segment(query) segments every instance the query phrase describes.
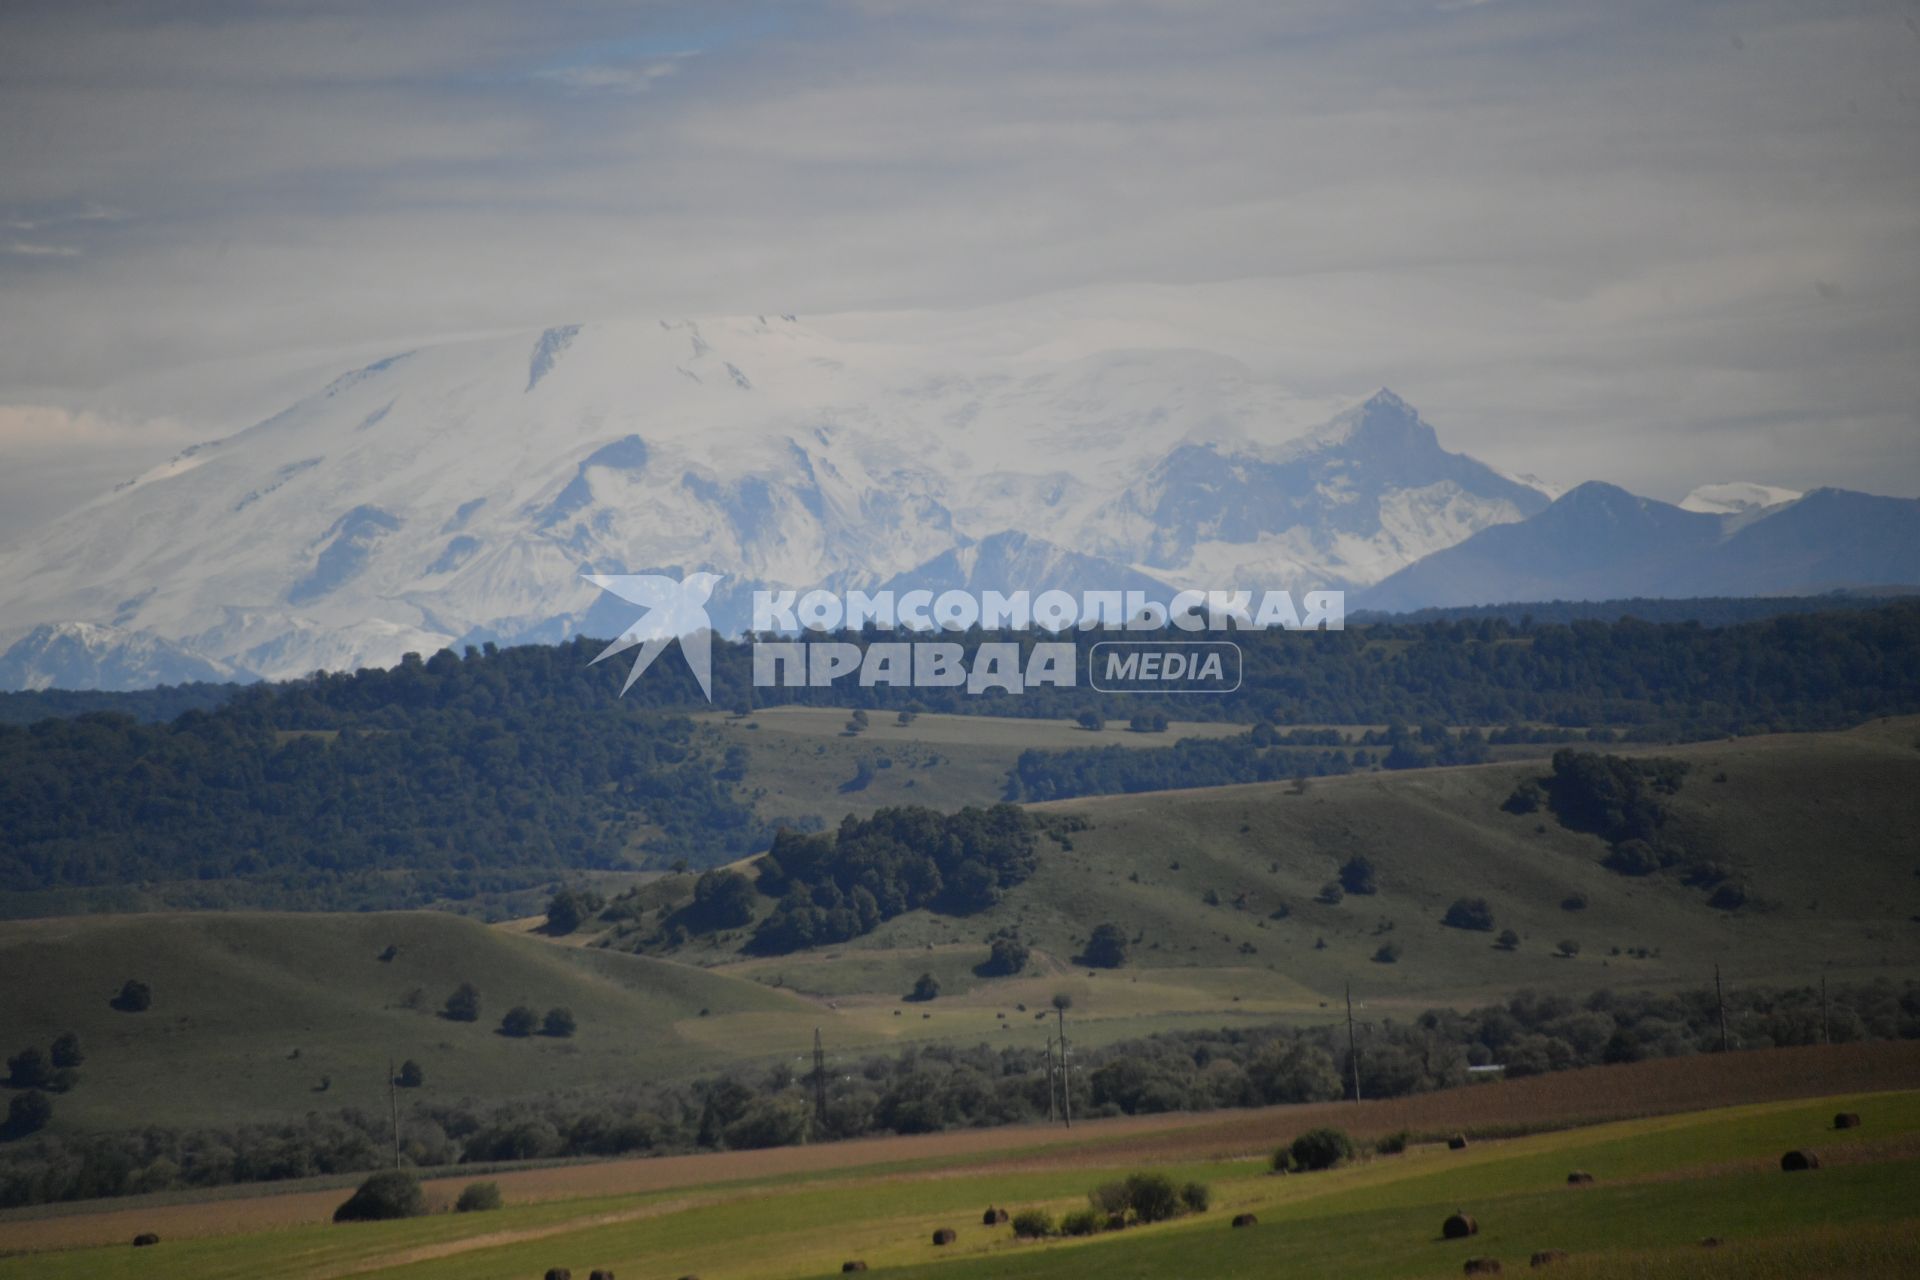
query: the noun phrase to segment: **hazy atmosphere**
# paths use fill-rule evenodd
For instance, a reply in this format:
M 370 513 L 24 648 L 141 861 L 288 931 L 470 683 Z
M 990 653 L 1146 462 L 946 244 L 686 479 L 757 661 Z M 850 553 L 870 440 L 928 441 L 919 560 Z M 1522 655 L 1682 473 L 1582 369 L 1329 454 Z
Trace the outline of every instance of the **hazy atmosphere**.
M 1308 397 L 1355 397 L 1389 383 L 1475 457 L 1555 481 L 1601 478 L 1668 501 L 1716 479 L 1920 494 L 1920 165 L 1920 9 L 1911 3 L 1462 3 L 490 6 L 177 7 L 11 3 L 0 20 L 0 537 L 15 536 L 193 442 L 235 431 L 353 364 L 446 336 L 623 318 L 966 309 L 1094 288 L 1114 317 L 1153 322 L 1156 343 L 1216 349 Z

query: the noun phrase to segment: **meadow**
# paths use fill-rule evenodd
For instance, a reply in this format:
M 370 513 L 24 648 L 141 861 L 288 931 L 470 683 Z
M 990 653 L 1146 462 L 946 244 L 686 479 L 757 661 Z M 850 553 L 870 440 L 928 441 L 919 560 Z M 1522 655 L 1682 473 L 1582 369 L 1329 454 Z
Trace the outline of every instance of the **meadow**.
M 842 1262 L 859 1258 L 881 1275 L 949 1277 L 1264 1277 L 1282 1259 L 1290 1276 L 1456 1276 L 1469 1255 L 1524 1269 L 1534 1250 L 1565 1249 L 1567 1275 L 1900 1275 L 1920 1238 L 1920 1206 L 1911 1193 L 1920 1169 L 1920 1048 L 1886 1044 L 1774 1051 L 1618 1067 L 1477 1086 L 1388 1103 L 1269 1108 L 1230 1118 L 1169 1116 L 1093 1123 L 1072 1131 L 1027 1128 L 516 1172 L 499 1176 L 507 1207 L 487 1213 L 338 1226 L 321 1221 L 344 1188 L 171 1204 L 117 1204 L 99 1212 L 0 1214 L 0 1277 L 387 1277 L 507 1280 L 559 1267 L 612 1269 L 618 1276 L 754 1280 L 839 1274 Z M 1097 1183 L 1142 1167 L 1208 1183 L 1214 1195 L 1206 1213 L 1079 1240 L 1017 1241 L 1007 1225 L 983 1226 L 985 1206 L 1070 1210 Z M 1338 1122 L 1363 1139 L 1410 1129 L 1414 1140 L 1402 1155 L 1370 1154 L 1330 1172 L 1273 1176 L 1266 1164 L 1270 1149 L 1310 1126 Z M 1459 1207 L 1476 1216 L 1482 1231 L 1467 1242 L 1440 1240 L 1440 1220 Z M 1823 1167 L 1797 1176 L 1779 1171 L 1781 1151 L 1814 1147 Z M 160 1232 L 161 1246 L 137 1251 L 126 1243 L 138 1229 Z M 465 1179 L 431 1182 L 431 1198 L 444 1206 Z M 1863 1116 L 1861 1128 L 1836 1132 L 1831 1118 L 1843 1109 Z M 1433 1138 L 1458 1130 L 1471 1138 L 1458 1152 Z M 940 1226 L 958 1233 L 944 1249 L 928 1243 Z M 1238 1213 L 1256 1214 L 1256 1227 L 1229 1228 Z M 1575 1168 L 1594 1176 L 1588 1185 L 1567 1185 Z

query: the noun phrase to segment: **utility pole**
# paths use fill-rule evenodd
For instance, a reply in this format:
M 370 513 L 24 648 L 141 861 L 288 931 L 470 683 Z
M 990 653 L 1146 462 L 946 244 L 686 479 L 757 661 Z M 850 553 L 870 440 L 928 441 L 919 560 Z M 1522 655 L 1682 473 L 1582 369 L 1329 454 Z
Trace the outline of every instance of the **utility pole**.
M 827 1114 L 827 1094 L 825 1060 L 821 1031 L 816 1027 L 813 1040 L 813 1078 L 816 1136 L 824 1136 Z
M 1830 1045 L 1830 1025 L 1827 984 L 1827 975 L 1823 969 L 1821 981 L 1821 997 L 1822 1041 L 1823 1045 Z
M 1046 1041 L 1045 1069 L 1049 1095 L 1048 1100 L 1049 1109 L 1048 1116 L 1049 1126 L 1056 1121 L 1058 1116 L 1057 1095 L 1054 1061 L 1054 1040 L 1050 1034 Z
M 401 1166 L 400 1150 L 400 1136 L 397 1103 L 397 1081 L 393 1059 L 389 1058 L 388 1078 L 393 1156 L 393 1166 L 397 1171 Z
M 1354 1097 L 1356 1103 L 1361 1102 L 1361 1081 L 1350 982 L 1345 987 L 1346 1018 Z
M 1064 1126 L 1070 1129 L 1072 1124 L 1071 1104 L 1070 1049 L 1064 1026 L 1064 1005 L 1056 1004 L 1059 1026 L 1060 1056 L 1060 1072 Z
M 1719 1026 L 1720 1053 L 1728 1052 L 1729 1046 L 1720 969 L 1716 962 L 1714 969 L 1717 1013 Z

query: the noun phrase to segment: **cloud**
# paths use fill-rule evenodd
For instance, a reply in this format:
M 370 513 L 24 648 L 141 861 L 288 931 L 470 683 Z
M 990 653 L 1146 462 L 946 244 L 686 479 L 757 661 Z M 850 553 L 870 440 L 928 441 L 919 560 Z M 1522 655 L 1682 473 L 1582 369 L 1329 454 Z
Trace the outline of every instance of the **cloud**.
M 1598 476 L 1669 496 L 1734 472 L 1799 487 L 1818 481 L 1920 493 L 1913 408 L 1920 400 L 1920 178 L 1914 33 L 1886 7 L 1840 0 L 1806 12 L 1744 1 L 1482 4 L 1446 12 L 1429 1 L 794 5 L 372 5 L 108 12 L 10 5 L 0 16 L 0 118 L 0 207 L 15 245 L 69 248 L 56 269 L 26 252 L 0 254 L 0 400 L 108 406 L 138 421 L 228 402 L 252 382 L 353 347 L 414 346 L 439 334 L 625 315 L 965 308 L 1124 284 L 1204 286 L 1179 324 L 1316 396 L 1395 385 L 1466 446 L 1505 466 L 1566 478 Z M 93 206 L 134 216 L 43 221 Z

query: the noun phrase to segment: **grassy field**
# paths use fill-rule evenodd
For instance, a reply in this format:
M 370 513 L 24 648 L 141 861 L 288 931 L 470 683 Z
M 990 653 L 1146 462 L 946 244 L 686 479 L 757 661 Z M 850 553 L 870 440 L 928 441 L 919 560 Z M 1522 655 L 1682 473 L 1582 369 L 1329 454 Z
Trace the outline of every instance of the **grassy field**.
M 506 1209 L 351 1227 L 316 1222 L 343 1191 L 0 1217 L 1 1277 L 287 1277 L 320 1280 L 351 1275 L 496 1280 L 541 1275 L 548 1267 L 609 1268 L 622 1276 L 749 1280 L 832 1275 L 855 1257 L 883 1275 L 948 1277 L 1255 1277 L 1275 1274 L 1381 1278 L 1458 1275 L 1467 1256 L 1493 1257 L 1522 1270 L 1535 1249 L 1566 1249 L 1563 1275 L 1908 1275 L 1920 1233 L 1920 1093 L 1910 1089 L 1920 1055 L 1913 1045 L 1864 1045 L 1652 1063 L 1495 1084 L 1387 1103 L 1104 1122 L 1075 1131 L 1021 1129 L 530 1171 L 501 1176 Z M 1078 1241 L 1019 1242 L 1006 1226 L 981 1226 L 985 1205 L 1072 1209 L 1096 1183 L 1146 1166 L 1212 1186 L 1209 1213 Z M 1464 1152 L 1418 1140 L 1401 1156 L 1369 1156 L 1333 1172 L 1277 1177 L 1266 1172 L 1266 1151 L 1305 1127 L 1334 1120 L 1364 1137 L 1396 1126 L 1475 1135 Z M 1440 1221 L 1457 1207 L 1474 1214 L 1483 1230 L 1467 1243 L 1440 1240 Z M 1812 1146 L 1823 1168 L 1807 1175 L 1779 1172 L 1781 1151 Z M 162 1233 L 161 1247 L 135 1252 L 124 1241 L 143 1228 Z M 1830 1119 L 1840 1109 L 1862 1114 L 1862 1128 L 1835 1132 Z M 1494 1125 L 1551 1130 L 1508 1139 L 1483 1136 Z M 934 1228 L 955 1227 L 958 1241 L 939 1250 L 928 1243 Z M 430 1188 L 442 1204 L 462 1182 L 450 1178 Z M 1242 1211 L 1260 1218 L 1250 1230 L 1227 1226 Z M 1591 1185 L 1568 1186 L 1571 1169 L 1592 1173 Z
M 945 810 L 996 802 L 1004 796 L 1008 773 L 1022 750 L 1058 750 L 1115 745 L 1139 749 L 1167 747 L 1182 738 L 1230 736 L 1246 732 L 1246 725 L 1216 722 L 1172 722 L 1165 733 L 1133 733 L 1121 722 L 1093 732 L 1068 721 L 923 713 L 903 727 L 892 713 L 872 713 L 869 727 L 857 735 L 847 733 L 849 713 L 843 709 L 787 706 L 761 709 L 744 718 L 718 712 L 694 717 L 719 746 L 744 745 L 749 750 L 748 787 L 760 815 L 777 821 L 814 817 L 830 825 L 848 812 L 864 816 L 883 806 L 913 804 Z M 873 780 L 863 789 L 843 791 L 863 759 L 874 766 Z
M 1601 840 L 1561 828 L 1547 812 L 1515 817 L 1499 807 L 1518 781 L 1541 767 L 1516 763 L 1318 779 L 1300 794 L 1288 783 L 1059 801 L 1037 809 L 1086 818 L 1069 851 L 1044 841 L 1040 871 L 991 911 L 963 919 L 911 912 L 844 946 L 777 960 L 750 960 L 741 953 L 744 932 L 720 948 L 700 939 L 675 958 L 855 1004 L 863 997 L 890 1010 L 920 971 L 933 971 L 946 993 L 931 1012 L 1027 1002 L 1071 970 L 1085 1015 L 1094 1019 L 1162 1012 L 1166 986 L 1186 988 L 1179 1007 L 1212 1015 L 1314 1009 L 1349 980 L 1377 1007 L 1489 998 L 1521 986 L 1570 990 L 1708 981 L 1717 962 L 1740 981 L 1809 983 L 1830 975 L 1910 971 L 1920 963 L 1920 896 L 1911 835 L 1920 822 L 1920 721 L 1906 718 L 1835 734 L 1764 737 L 1662 749 L 1694 765 L 1674 803 L 1674 825 L 1692 848 L 1730 863 L 1752 899 L 1741 911 L 1720 911 L 1673 875 L 1627 878 L 1603 868 Z M 971 976 L 989 933 L 1012 927 L 1040 950 L 1031 978 L 990 982 Z M 1098 975 L 1071 966 L 1093 925 L 1114 920 L 1135 938 L 1130 969 Z M 1448 928 L 1439 923 L 1449 903 L 1462 895 L 1487 898 L 1499 929 L 1513 927 L 1522 943 L 1511 953 L 1493 947 L 1494 935 Z M 1379 893 L 1322 906 L 1315 896 L 1353 854 L 1365 854 L 1378 869 Z M 1384 943 L 1399 945 L 1397 963 L 1371 960 Z M 1556 954 L 1561 939 L 1581 944 L 1575 959 Z M 1578 894 L 1585 909 L 1561 906 Z
M 1814 983 L 1821 976 L 1909 975 L 1920 968 L 1920 894 L 1910 833 L 1920 824 L 1920 722 L 1906 719 L 1838 734 L 1759 738 L 1673 749 L 1696 765 L 1673 805 L 1683 830 L 1739 867 L 1759 903 L 1729 914 L 1670 877 L 1624 878 L 1601 868 L 1599 840 L 1561 830 L 1547 815 L 1510 816 L 1498 805 L 1531 766 L 1509 764 L 1322 780 L 1297 795 L 1289 784 L 1071 801 L 1048 807 L 1089 819 L 1067 849 L 1043 840 L 1041 870 L 992 911 L 965 920 L 912 912 L 849 944 L 789 957 L 747 958 L 733 942 L 651 960 L 428 913 L 93 917 L 0 923 L 0 1053 L 76 1029 L 89 1053 L 81 1087 L 58 1102 L 56 1126 L 71 1130 L 295 1118 L 317 1109 L 384 1107 L 387 1059 L 420 1061 L 428 1086 L 409 1099 L 507 1098 L 619 1079 L 686 1077 L 740 1061 L 804 1055 L 818 1026 L 835 1058 L 922 1041 L 1039 1046 L 1046 1030 L 1034 1017 L 1057 991 L 1073 995 L 1077 1040 L 1088 1047 L 1168 1029 L 1332 1020 L 1348 981 L 1365 1018 L 1495 1000 L 1523 986 L 1583 993 L 1601 987 L 1707 985 L 1717 962 L 1732 984 Z M 581 1024 L 573 1040 L 510 1040 L 493 1033 L 501 1013 L 514 1004 L 572 1007 Z M 1515 953 L 1439 923 L 1448 901 L 1482 895 L 1523 940 Z M 1072 962 L 1087 934 L 1100 920 L 1120 921 L 1137 940 L 1127 969 L 1093 972 Z M 1028 972 L 1014 979 L 976 977 L 989 931 L 1014 926 L 1037 947 Z M 1323 907 L 1312 899 L 1342 860 L 1357 852 L 1376 863 L 1381 892 Z M 479 986 L 485 1008 L 477 1025 L 437 1017 L 446 995 L 463 980 Z M 154 1008 L 138 1016 L 114 1012 L 106 1002 L 129 976 L 154 986 Z M 901 1000 L 921 971 L 940 979 L 943 995 L 924 1005 Z M 1384 941 L 1403 948 L 1394 965 L 1369 959 Z M 1583 943 L 1576 959 L 1553 954 L 1567 936 Z M 1577 891 L 1589 905 L 1575 913 L 1558 904 Z

